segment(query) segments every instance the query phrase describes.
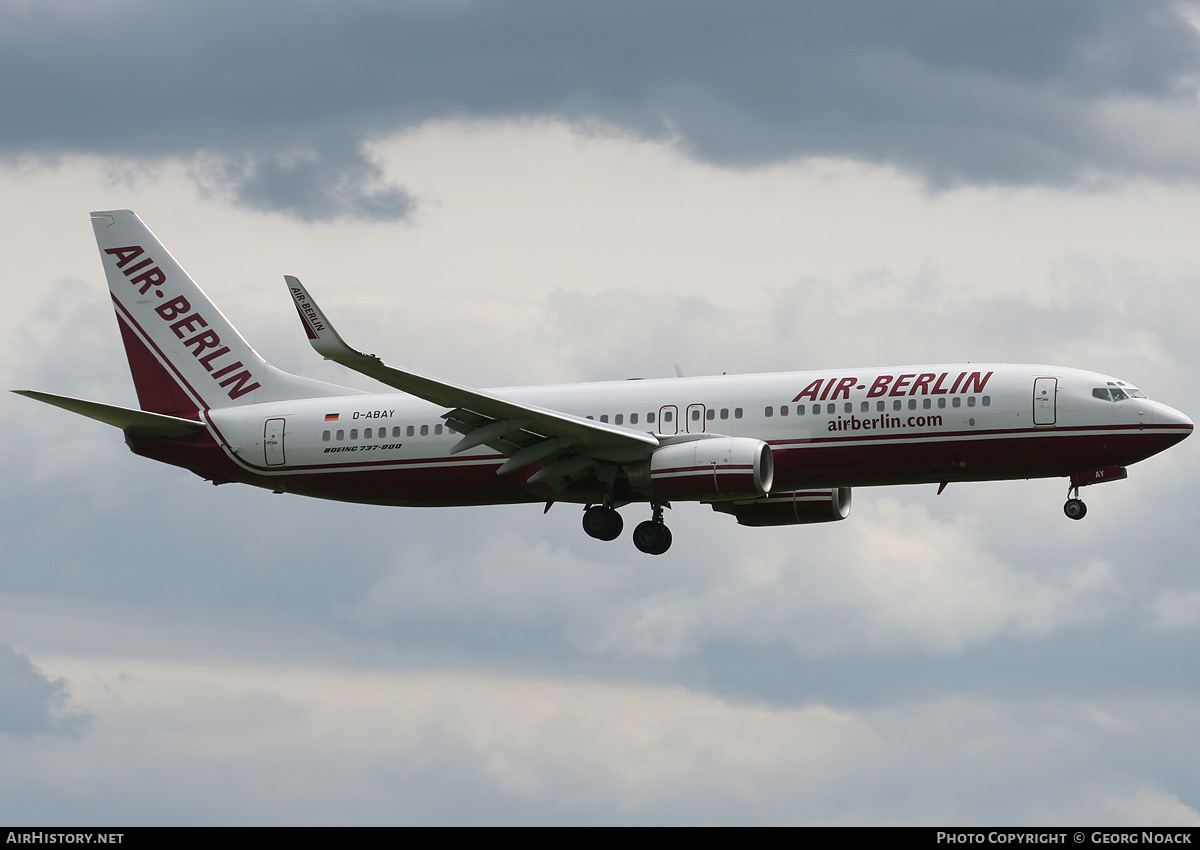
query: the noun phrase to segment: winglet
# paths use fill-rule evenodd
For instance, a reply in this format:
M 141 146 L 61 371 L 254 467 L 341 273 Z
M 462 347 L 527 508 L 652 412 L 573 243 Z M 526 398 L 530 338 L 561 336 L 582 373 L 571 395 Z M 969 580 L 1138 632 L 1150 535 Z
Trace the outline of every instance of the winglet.
M 350 347 L 340 336 L 298 278 L 290 275 L 283 276 L 293 298 L 295 305 L 312 347 L 325 358 L 340 362 L 353 355 L 366 356 Z

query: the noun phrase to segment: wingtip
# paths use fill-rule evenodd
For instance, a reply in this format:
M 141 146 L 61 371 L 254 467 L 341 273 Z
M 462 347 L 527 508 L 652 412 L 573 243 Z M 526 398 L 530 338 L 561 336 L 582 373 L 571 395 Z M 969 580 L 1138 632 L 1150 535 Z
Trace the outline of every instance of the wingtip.
M 292 275 L 284 275 L 284 279 L 292 296 L 294 304 L 310 343 L 317 352 L 328 359 L 337 359 L 349 353 L 356 353 L 346 345 L 310 294 L 298 278 Z

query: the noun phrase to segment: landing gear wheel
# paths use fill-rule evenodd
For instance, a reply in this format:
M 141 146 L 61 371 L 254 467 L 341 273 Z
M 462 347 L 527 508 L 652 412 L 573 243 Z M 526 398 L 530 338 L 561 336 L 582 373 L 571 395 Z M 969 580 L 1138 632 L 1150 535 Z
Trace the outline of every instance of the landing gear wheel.
M 607 541 L 615 540 L 621 533 L 623 528 L 623 520 L 621 516 L 615 509 L 598 505 L 587 508 L 583 518 L 583 528 L 588 535 L 596 539 Z
M 1067 517 L 1073 520 L 1079 520 L 1083 519 L 1087 512 L 1087 508 L 1084 502 L 1077 498 L 1069 498 L 1064 505 L 1064 512 Z
M 652 520 L 647 520 L 636 526 L 632 536 L 635 547 L 646 554 L 659 555 L 664 553 L 670 548 L 672 541 L 672 536 L 670 531 L 663 523 Z

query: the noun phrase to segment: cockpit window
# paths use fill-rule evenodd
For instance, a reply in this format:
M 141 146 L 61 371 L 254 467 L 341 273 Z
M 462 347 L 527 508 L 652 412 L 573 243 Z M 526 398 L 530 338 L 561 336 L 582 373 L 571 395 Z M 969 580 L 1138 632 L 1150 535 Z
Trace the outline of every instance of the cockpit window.
M 1121 382 L 1109 382 L 1107 387 L 1094 388 L 1092 393 L 1095 398 L 1107 401 L 1117 402 L 1132 398 L 1146 399 L 1146 395 L 1136 388 Z

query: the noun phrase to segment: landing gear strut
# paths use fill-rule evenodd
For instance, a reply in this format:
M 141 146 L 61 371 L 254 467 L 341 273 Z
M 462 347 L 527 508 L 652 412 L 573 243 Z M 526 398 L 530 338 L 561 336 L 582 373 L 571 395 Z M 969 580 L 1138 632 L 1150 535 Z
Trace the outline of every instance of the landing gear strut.
M 623 529 L 623 520 L 620 514 L 613 508 L 607 505 L 591 505 L 585 511 L 582 524 L 586 533 L 593 538 L 606 541 L 614 540 L 620 535 Z
M 1067 517 L 1073 520 L 1079 520 L 1083 519 L 1087 512 L 1087 508 L 1084 502 L 1078 498 L 1079 487 L 1072 485 L 1068 491 L 1068 498 L 1064 506 L 1064 512 Z
M 658 555 L 665 553 L 670 547 L 672 542 L 672 536 L 670 531 L 663 522 L 663 509 L 661 505 L 653 503 L 653 518 L 639 524 L 635 529 L 632 536 L 634 544 L 639 550 L 647 554 Z

